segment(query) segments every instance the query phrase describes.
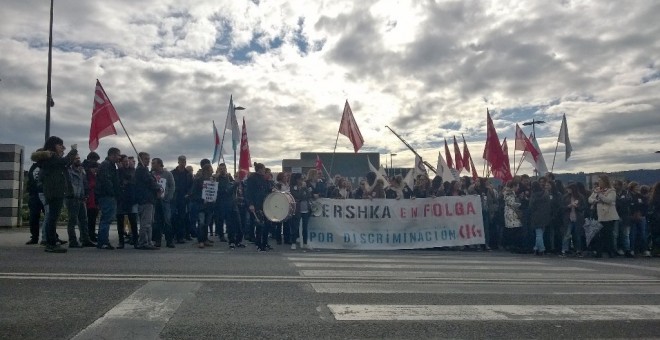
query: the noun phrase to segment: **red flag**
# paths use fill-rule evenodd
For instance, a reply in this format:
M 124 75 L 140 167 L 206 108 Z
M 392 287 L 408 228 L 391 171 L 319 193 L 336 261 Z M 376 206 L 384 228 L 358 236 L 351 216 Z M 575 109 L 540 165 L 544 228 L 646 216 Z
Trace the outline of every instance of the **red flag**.
M 243 118 L 241 138 L 240 149 L 239 168 L 239 172 L 238 176 L 240 180 L 244 179 L 248 175 L 251 165 L 251 160 L 249 147 L 246 126 L 245 119 Z
M 487 161 L 491 168 L 491 172 L 501 171 L 504 165 L 504 155 L 503 155 L 500 142 L 492 120 L 488 110 L 487 111 L 487 132 L 486 143 L 483 155 L 483 158 Z
M 446 139 L 444 140 L 445 146 L 445 159 L 447 164 L 450 169 L 454 168 L 453 160 L 447 144 Z
M 319 156 L 317 154 L 317 157 L 315 165 L 315 169 L 321 174 L 322 166 L 323 166 Z
M 90 129 L 89 144 L 90 151 L 95 151 L 98 147 L 100 139 L 106 136 L 118 134 L 113 124 L 121 119 L 118 115 L 110 100 L 101 85 L 100 81 L 97 79 L 95 91 L 93 110 Z
M 461 156 L 460 149 L 457 143 L 455 136 L 454 137 L 454 143 L 455 163 L 455 167 L 458 173 L 460 174 L 460 173 L 464 168 L 463 157 Z
M 471 156 L 466 143 L 464 136 L 462 135 L 464 145 L 463 150 L 463 164 L 464 166 L 466 171 L 470 172 Z
M 507 143 L 505 137 L 502 144 L 502 151 L 504 158 L 504 160 L 502 168 L 493 170 L 493 177 L 501 179 L 505 183 L 511 180 L 512 176 L 510 168 L 510 161 L 508 155 L 508 148 Z
M 479 177 L 475 167 L 472 159 L 470 155 L 470 157 L 469 159 L 472 173 L 472 177 L 474 181 L 477 181 Z
M 359 149 L 364 145 L 364 140 L 357 125 L 350 107 L 348 101 L 346 100 L 344 109 L 339 129 L 339 133 L 340 133 L 348 137 L 353 145 L 355 152 L 357 153 Z

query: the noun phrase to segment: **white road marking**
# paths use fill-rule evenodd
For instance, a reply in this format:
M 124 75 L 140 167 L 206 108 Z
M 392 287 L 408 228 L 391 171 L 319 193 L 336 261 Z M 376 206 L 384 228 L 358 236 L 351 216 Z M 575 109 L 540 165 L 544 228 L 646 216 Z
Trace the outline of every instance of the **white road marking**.
M 628 268 L 651 271 L 660 272 L 660 268 L 659 268 L 644 266 L 635 265 L 627 263 L 616 263 L 604 261 L 588 260 L 577 260 L 574 262 L 580 262 L 592 264 L 603 265 L 619 267 Z
M 516 273 L 488 272 L 480 272 L 446 271 L 442 272 L 420 271 L 397 271 L 375 270 L 371 271 L 365 270 L 360 271 L 342 270 L 299 270 L 301 276 L 312 277 L 375 277 L 392 278 L 396 277 L 419 278 L 451 278 L 464 279 L 468 278 L 475 279 L 545 279 L 549 281 L 558 280 L 592 280 L 601 279 L 605 280 L 610 279 L 654 279 L 649 277 L 626 274 L 580 273 L 557 273 L 529 272 Z
M 75 336 L 73 340 L 92 339 L 158 339 L 160 333 L 166 324 L 185 299 L 191 297 L 202 284 L 195 282 L 165 282 L 156 281 L 147 283 Z
M 511 265 L 521 266 L 530 265 L 546 265 L 547 263 L 531 261 L 499 261 L 450 259 L 438 258 L 429 259 L 409 258 L 342 258 L 330 257 L 321 259 L 317 257 L 288 257 L 287 260 L 294 262 L 354 262 L 377 263 L 388 263 L 392 262 L 399 263 L 428 264 L 488 264 Z
M 368 321 L 401 320 L 416 321 L 420 320 L 445 321 L 543 321 L 547 320 L 558 321 L 586 321 L 609 320 L 660 320 L 660 306 L 656 305 L 540 305 L 536 306 L 526 305 L 367 305 L 329 304 L 328 307 L 338 321 Z
M 468 295 L 532 295 L 537 296 L 582 295 L 660 295 L 660 285 L 636 285 L 635 289 L 631 291 L 630 286 L 617 284 L 611 285 L 565 285 L 560 286 L 549 284 L 520 285 L 512 289 L 511 285 L 475 284 L 467 292 L 465 284 L 441 283 L 432 284 L 422 283 L 411 284 L 407 283 L 390 283 L 376 282 L 338 283 L 331 282 L 327 283 L 310 283 L 312 289 L 318 293 L 331 294 L 415 294 Z
M 359 268 L 390 269 L 417 269 L 440 270 L 469 270 L 482 271 L 495 270 L 502 271 L 521 270 L 523 268 L 515 266 L 508 265 L 456 265 L 434 264 L 409 264 L 387 263 L 348 263 L 326 262 L 294 262 L 293 265 L 300 268 L 312 268 L 316 267 L 323 268 Z M 531 268 L 524 268 L 525 270 L 542 271 L 573 272 L 585 272 L 594 271 L 593 269 L 589 269 L 577 267 L 549 266 L 544 266 L 536 265 Z

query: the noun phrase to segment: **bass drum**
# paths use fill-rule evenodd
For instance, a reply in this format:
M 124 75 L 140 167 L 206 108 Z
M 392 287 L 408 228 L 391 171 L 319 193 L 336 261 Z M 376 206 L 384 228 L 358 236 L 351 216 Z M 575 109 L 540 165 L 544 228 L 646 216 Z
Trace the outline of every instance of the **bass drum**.
M 296 210 L 296 204 L 292 195 L 287 192 L 272 192 L 265 199 L 263 207 L 264 214 L 269 221 L 277 223 L 285 221 L 294 215 Z

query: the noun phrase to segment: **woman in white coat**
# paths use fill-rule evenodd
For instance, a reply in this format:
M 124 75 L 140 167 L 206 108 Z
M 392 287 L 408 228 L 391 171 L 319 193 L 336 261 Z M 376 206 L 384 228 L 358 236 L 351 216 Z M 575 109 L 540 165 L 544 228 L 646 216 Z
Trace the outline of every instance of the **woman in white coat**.
M 614 257 L 616 253 L 613 247 L 613 230 L 615 222 L 619 220 L 619 216 L 616 209 L 616 191 L 612 187 L 608 175 L 600 175 L 598 183 L 598 187 L 594 188 L 593 192 L 588 199 L 589 203 L 596 206 L 598 220 L 603 226 L 598 235 L 598 242 L 596 246 L 597 257 L 602 257 L 603 252 L 607 252 L 610 257 Z

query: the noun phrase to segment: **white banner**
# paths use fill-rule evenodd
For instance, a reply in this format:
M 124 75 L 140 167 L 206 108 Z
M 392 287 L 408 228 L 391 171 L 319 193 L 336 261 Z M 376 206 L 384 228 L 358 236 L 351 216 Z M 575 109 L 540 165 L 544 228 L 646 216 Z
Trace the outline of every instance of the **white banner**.
M 207 180 L 203 182 L 202 197 L 204 200 L 204 202 L 215 202 L 217 198 L 218 184 L 218 182 Z
M 388 199 L 359 200 L 353 199 L 319 199 L 323 211 L 319 217 L 311 216 L 309 223 L 309 243 L 313 248 L 324 249 L 363 249 L 368 250 L 413 249 L 449 246 L 459 246 L 485 243 L 481 201 L 479 196 L 454 196 L 448 197 L 400 200 Z

